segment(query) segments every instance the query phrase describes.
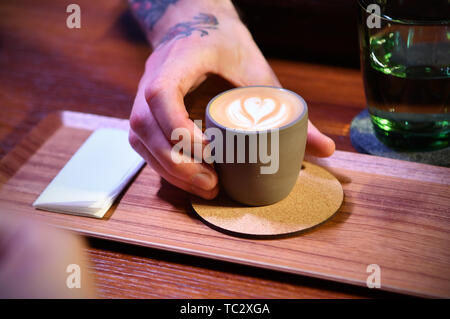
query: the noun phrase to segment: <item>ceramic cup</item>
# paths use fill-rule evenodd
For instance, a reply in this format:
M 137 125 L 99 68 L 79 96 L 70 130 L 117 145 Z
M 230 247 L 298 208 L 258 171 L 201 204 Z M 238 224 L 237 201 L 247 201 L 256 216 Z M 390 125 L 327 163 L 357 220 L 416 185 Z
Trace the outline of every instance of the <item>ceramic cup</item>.
M 206 132 L 211 131 L 222 134 L 223 154 L 219 157 L 223 160 L 215 160 L 214 165 L 217 170 L 222 189 L 226 192 L 229 197 L 240 203 L 252 206 L 259 206 L 273 204 L 285 198 L 292 190 L 297 180 L 303 162 L 307 136 L 308 114 L 307 105 L 303 98 L 290 90 L 275 87 L 259 86 L 235 88 L 224 92 L 213 98 L 208 104 L 206 111 Z M 225 126 L 219 123 L 219 119 L 215 120 L 211 114 L 211 105 L 232 91 L 239 90 L 241 94 L 246 90 L 259 87 L 269 90 L 280 90 L 294 98 L 295 103 L 299 103 L 301 110 L 297 116 L 284 125 L 273 129 L 257 130 L 243 130 Z M 220 154 L 220 149 L 212 147 L 212 154 Z M 216 140 L 217 136 L 210 135 L 211 146 Z M 269 156 L 258 156 L 264 154 Z M 255 150 L 257 155 L 255 160 Z

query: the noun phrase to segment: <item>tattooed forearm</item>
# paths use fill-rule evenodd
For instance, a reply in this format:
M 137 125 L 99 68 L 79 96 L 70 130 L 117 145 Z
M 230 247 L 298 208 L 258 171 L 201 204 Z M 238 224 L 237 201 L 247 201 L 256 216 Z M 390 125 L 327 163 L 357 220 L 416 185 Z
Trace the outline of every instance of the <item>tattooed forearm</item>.
M 147 31 L 152 31 L 155 25 L 161 18 L 164 14 L 167 9 L 171 4 L 175 4 L 178 0 L 128 0 L 132 9 L 140 23 L 144 26 Z
M 201 37 L 209 34 L 207 30 L 216 29 L 219 23 L 217 19 L 214 15 L 210 14 L 203 13 L 199 13 L 197 16 L 193 17 L 193 20 L 176 24 L 175 26 L 171 27 L 164 37 L 162 39 L 160 43 L 164 43 L 169 41 L 173 39 L 184 38 L 190 36 L 193 32 L 198 31 Z

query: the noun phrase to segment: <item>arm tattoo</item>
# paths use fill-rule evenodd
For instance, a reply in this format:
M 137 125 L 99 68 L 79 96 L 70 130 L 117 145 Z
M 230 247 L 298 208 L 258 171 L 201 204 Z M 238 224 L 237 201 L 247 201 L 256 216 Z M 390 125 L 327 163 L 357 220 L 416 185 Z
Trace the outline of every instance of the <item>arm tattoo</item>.
M 175 4 L 178 0 L 129 0 L 130 5 L 132 9 L 135 13 L 138 19 L 144 26 L 148 31 L 152 31 L 155 25 L 160 19 L 164 14 L 167 9 L 171 4 Z
M 200 13 L 194 17 L 192 21 L 190 21 L 179 23 L 169 29 L 165 36 L 161 40 L 160 45 L 174 39 L 184 38 L 189 36 L 195 31 L 200 32 L 200 36 L 202 37 L 209 34 L 207 30 L 217 29 L 218 21 L 214 15 L 204 13 Z

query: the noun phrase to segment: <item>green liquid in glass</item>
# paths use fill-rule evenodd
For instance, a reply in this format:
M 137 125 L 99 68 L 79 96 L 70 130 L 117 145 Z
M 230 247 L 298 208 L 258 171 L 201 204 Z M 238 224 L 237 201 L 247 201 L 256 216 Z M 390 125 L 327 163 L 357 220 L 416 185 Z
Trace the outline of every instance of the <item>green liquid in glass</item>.
M 377 137 L 385 143 L 396 148 L 415 150 L 437 149 L 449 146 L 450 134 L 450 115 L 448 111 L 450 96 L 450 33 L 444 25 L 447 40 L 441 41 L 435 41 L 438 33 L 442 39 L 443 26 L 422 26 L 400 25 L 382 30 L 370 37 L 367 50 L 363 59 L 363 66 L 366 94 L 370 113 Z

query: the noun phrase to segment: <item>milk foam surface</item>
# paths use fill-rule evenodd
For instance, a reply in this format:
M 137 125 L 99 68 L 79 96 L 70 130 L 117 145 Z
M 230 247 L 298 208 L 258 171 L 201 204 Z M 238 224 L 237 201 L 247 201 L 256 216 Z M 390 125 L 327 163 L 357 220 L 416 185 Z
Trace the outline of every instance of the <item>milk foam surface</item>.
M 211 104 L 209 110 L 211 117 L 220 124 L 226 127 L 243 130 L 255 131 L 281 127 L 295 121 L 303 111 L 305 107 L 302 100 L 292 93 L 287 91 L 269 87 L 249 87 L 229 91 L 216 98 Z

